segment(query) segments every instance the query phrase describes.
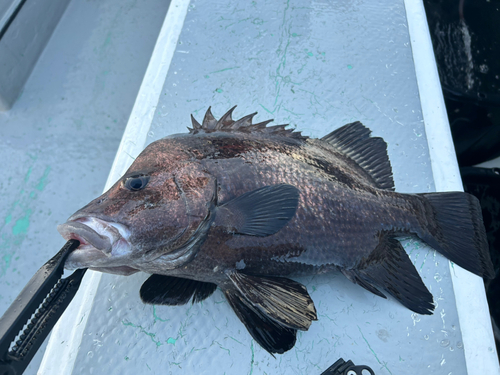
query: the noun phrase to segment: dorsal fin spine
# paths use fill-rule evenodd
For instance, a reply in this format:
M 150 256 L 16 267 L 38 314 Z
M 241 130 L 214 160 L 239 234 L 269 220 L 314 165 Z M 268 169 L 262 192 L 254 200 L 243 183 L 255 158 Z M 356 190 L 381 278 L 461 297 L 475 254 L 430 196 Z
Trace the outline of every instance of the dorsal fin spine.
M 295 132 L 294 129 L 286 129 L 287 124 L 279 125 L 268 127 L 266 125 L 274 120 L 269 120 L 253 124 L 252 121 L 257 112 L 251 114 L 243 117 L 236 121 L 232 120 L 232 113 L 236 107 L 235 105 L 218 120 L 214 117 L 211 111 L 211 107 L 208 108 L 201 125 L 191 116 L 193 127 L 188 129 L 190 134 L 205 133 L 209 133 L 218 131 L 227 132 L 236 132 L 249 133 L 253 132 L 270 134 L 270 135 L 287 137 L 301 140 L 305 140 L 309 137 L 303 135 L 299 132 Z

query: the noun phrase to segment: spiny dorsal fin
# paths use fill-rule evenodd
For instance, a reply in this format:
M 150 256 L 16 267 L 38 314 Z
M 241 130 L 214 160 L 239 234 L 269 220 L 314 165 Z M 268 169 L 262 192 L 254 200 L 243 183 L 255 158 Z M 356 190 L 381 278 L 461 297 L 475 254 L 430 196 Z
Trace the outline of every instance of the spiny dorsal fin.
M 218 122 L 216 120 L 211 112 L 211 107 L 209 107 L 204 117 L 202 124 L 202 128 L 205 128 L 209 130 L 212 130 L 216 128 Z
M 381 189 L 394 190 L 394 181 L 392 175 L 392 169 L 387 152 L 387 144 L 381 137 L 370 137 L 371 131 L 360 122 L 353 122 L 342 127 L 321 138 L 323 141 L 327 142 L 354 161 L 372 177 L 376 186 Z
M 236 107 L 235 105 L 218 120 L 216 120 L 211 112 L 211 107 L 208 108 L 201 125 L 200 125 L 191 114 L 192 120 L 193 128 L 188 128 L 190 134 L 205 133 L 210 133 L 218 131 L 229 132 L 251 133 L 249 132 L 262 133 L 287 137 L 304 140 L 308 138 L 307 136 L 303 136 L 300 132 L 295 132 L 294 129 L 286 129 L 287 124 L 267 127 L 267 124 L 274 120 L 265 121 L 255 124 L 252 123 L 252 119 L 258 112 L 253 113 L 235 121 L 232 118 L 232 113 Z

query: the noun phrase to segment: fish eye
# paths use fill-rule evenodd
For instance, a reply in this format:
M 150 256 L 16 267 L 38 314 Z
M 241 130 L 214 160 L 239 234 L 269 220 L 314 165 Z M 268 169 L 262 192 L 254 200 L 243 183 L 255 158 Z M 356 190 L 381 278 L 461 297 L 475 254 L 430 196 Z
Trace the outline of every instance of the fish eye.
M 149 181 L 150 177 L 151 176 L 130 176 L 124 180 L 123 185 L 125 188 L 131 191 L 138 191 L 144 189 L 147 185 Z

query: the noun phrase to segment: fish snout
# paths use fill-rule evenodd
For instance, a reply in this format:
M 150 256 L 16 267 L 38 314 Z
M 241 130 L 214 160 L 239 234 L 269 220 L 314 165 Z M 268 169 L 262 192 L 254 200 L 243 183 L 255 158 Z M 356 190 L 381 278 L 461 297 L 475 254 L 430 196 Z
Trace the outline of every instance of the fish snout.
M 57 229 L 63 238 L 67 240 L 74 239 L 80 241 L 80 246 L 67 258 L 66 265 L 67 268 L 79 268 L 106 265 L 114 258 L 120 258 L 130 253 L 131 247 L 129 242 L 130 232 L 124 225 L 117 223 L 109 222 L 93 217 L 79 217 L 57 226 Z

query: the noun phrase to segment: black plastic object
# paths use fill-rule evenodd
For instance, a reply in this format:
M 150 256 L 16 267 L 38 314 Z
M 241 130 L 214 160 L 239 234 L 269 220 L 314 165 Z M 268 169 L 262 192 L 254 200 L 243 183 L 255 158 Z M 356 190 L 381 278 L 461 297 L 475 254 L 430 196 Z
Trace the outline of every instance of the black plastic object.
M 80 243 L 76 240 L 69 240 L 58 253 L 38 270 L 0 320 L 0 375 L 18 375 L 23 373 L 37 351 L 73 298 L 87 269 L 79 269 L 65 279 L 61 279 L 64 269 L 65 260 L 70 253 L 78 247 Z
M 471 166 L 500 156 L 500 58 L 500 30 L 498 26 L 500 0 L 424 0 L 427 18 L 451 129 L 459 164 L 461 166 Z
M 471 166 L 500 156 L 500 102 L 498 106 L 487 106 L 483 104 L 457 100 L 445 99 L 446 106 L 458 161 L 460 167 Z
M 500 51 L 500 41 L 498 34 L 499 0 L 424 0 L 430 34 L 432 41 L 441 82 L 445 96 L 498 105 L 500 101 L 500 62 L 498 58 Z
M 364 365 L 356 366 L 350 359 L 346 362 L 341 358 L 331 366 L 320 375 L 366 375 L 366 370 L 371 375 L 376 375 L 370 367 Z
M 26 1 L 27 0 L 21 0 L 16 7 L 7 20 L 4 24 L 4 26 L 0 25 L 0 41 L 4 35 L 7 31 L 13 21 L 23 6 Z
M 496 275 L 494 279 L 485 281 L 486 293 L 491 316 L 493 323 L 493 327 L 497 348 L 500 349 L 500 287 L 500 168 L 490 168 L 466 167 L 460 169 L 465 191 L 475 196 L 479 199 L 491 257 Z

